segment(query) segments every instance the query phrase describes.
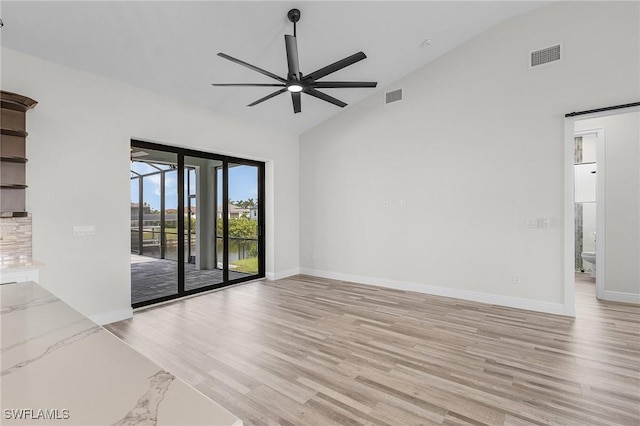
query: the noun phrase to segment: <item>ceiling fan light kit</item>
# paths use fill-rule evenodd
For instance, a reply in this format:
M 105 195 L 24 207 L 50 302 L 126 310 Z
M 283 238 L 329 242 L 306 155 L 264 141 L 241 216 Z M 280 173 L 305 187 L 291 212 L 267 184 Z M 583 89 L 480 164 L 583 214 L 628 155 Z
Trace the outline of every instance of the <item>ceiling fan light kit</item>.
M 230 83 L 220 84 L 214 83 L 213 86 L 225 86 L 280 87 L 276 91 L 248 105 L 252 107 L 285 92 L 291 92 L 294 114 L 301 112 L 301 92 L 343 108 L 346 103 L 316 89 L 337 88 L 375 88 L 378 82 L 346 81 L 317 81 L 326 76 L 349 66 L 366 58 L 364 52 L 359 52 L 326 66 L 306 75 L 300 72 L 298 56 L 296 24 L 300 20 L 301 12 L 297 9 L 291 9 L 287 14 L 288 19 L 293 23 L 294 35 L 285 35 L 285 47 L 287 56 L 288 72 L 286 79 L 275 74 L 220 52 L 218 56 L 262 74 L 278 81 L 278 83 L 267 84 L 261 83 Z

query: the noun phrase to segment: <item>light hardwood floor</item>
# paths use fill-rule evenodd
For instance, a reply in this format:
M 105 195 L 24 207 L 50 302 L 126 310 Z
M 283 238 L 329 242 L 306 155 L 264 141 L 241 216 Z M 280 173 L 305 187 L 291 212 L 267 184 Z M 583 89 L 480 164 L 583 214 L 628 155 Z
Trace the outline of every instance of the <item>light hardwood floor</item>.
M 283 425 L 542 425 L 640 425 L 640 307 L 596 301 L 592 283 L 588 278 L 578 280 L 576 294 L 578 315 L 574 319 L 421 294 L 303 276 L 271 282 L 255 282 L 137 312 L 134 318 L 109 326 L 109 330 L 240 417 L 246 425 L 278 424 Z

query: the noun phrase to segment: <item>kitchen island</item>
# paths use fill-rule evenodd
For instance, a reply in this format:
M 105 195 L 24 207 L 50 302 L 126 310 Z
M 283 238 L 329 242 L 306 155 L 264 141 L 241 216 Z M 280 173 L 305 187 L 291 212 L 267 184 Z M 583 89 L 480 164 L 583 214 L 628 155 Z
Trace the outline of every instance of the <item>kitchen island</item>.
M 94 323 L 33 281 L 0 285 L 1 372 L 0 377 L 0 389 L 1 425 L 226 425 L 241 426 L 241 420 L 185 383 L 140 354 L 103 328 Z

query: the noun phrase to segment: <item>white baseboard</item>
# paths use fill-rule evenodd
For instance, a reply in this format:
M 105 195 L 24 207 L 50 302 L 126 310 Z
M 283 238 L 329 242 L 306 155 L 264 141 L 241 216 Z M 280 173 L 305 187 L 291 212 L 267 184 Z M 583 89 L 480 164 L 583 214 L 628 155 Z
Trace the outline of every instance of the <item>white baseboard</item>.
M 277 280 L 300 274 L 300 268 L 293 268 L 293 269 L 272 273 L 267 272 L 265 275 L 268 280 Z
M 602 300 L 617 302 L 636 304 L 640 304 L 640 294 L 632 293 L 621 292 L 611 291 L 607 291 L 605 290 L 603 295 Z
M 423 284 L 372 277 L 355 275 L 305 268 L 300 268 L 300 273 L 302 274 L 325 278 L 333 279 L 402 290 L 418 292 L 433 295 L 447 297 L 527 310 L 560 315 L 572 316 L 566 312 L 564 304 L 538 301 L 471 291 Z
M 133 315 L 133 308 L 129 308 L 125 309 L 117 310 L 89 316 L 88 318 L 99 325 L 104 325 L 123 320 L 131 318 Z

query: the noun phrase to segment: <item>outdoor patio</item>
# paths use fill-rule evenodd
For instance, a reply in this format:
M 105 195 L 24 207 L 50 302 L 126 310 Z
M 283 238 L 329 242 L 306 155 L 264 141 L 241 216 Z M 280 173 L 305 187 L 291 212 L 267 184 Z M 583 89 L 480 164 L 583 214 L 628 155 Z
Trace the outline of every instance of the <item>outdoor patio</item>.
M 176 294 L 177 290 L 177 283 L 178 265 L 176 261 L 131 254 L 131 276 L 132 300 L 133 304 Z M 223 282 L 222 270 L 218 269 L 210 270 L 196 270 L 195 265 L 186 262 L 185 267 L 185 290 L 191 290 Z M 246 277 L 251 274 L 229 271 L 229 279 L 232 280 Z

